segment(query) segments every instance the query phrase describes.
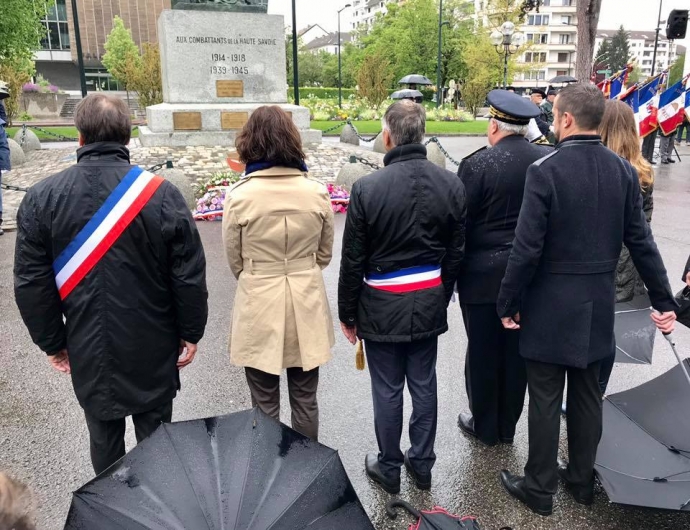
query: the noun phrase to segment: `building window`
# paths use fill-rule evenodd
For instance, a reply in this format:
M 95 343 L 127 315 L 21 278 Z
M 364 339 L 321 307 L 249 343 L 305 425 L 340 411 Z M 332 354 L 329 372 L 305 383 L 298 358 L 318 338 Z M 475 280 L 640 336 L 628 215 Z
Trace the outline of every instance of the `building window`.
M 549 25 L 550 15 L 529 15 L 528 20 L 528 25 L 537 26 L 545 25 Z
M 571 16 L 567 15 L 563 15 L 562 17 L 561 15 L 561 24 L 566 25 L 570 25 L 571 23 Z
M 526 52 L 524 58 L 524 63 L 545 63 L 547 55 L 546 52 Z
M 530 71 L 525 73 L 524 76 L 524 80 L 534 80 L 536 81 L 541 80 L 545 80 L 545 71 L 541 70 L 537 71 Z
M 564 63 L 569 62 L 569 54 L 567 53 L 558 53 L 557 63 Z
M 69 50 L 70 46 L 69 33 L 67 19 L 66 0 L 56 0 L 55 4 L 50 7 L 47 12 L 46 18 L 42 21 L 46 29 L 46 33 L 41 42 L 41 49 L 48 50 Z
M 548 44 L 548 34 L 544 33 L 527 33 L 526 38 L 528 42 L 532 42 L 536 44 Z
M 119 91 L 124 90 L 124 87 L 119 84 L 108 72 L 106 69 L 93 69 L 85 68 L 85 76 L 90 90 L 101 91 Z
M 641 62 L 643 63 L 641 64 L 646 65 L 651 65 L 652 61 L 650 60 L 645 60 Z
M 542 3 L 542 5 L 547 7 L 551 5 L 551 0 L 543 0 Z
M 568 34 L 561 34 L 559 37 L 559 44 L 569 44 L 570 42 L 570 35 Z
M 562 0 L 562 6 L 566 7 L 570 7 L 573 6 L 573 0 Z

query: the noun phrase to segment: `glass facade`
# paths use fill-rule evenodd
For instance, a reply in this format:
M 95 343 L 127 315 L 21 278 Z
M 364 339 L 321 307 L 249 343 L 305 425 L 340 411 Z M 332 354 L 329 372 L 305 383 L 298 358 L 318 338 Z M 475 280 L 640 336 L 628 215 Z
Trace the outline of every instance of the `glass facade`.
M 67 18 L 66 0 L 56 0 L 54 4 L 48 10 L 46 17 L 43 21 L 46 28 L 46 33 L 41 42 L 41 49 L 46 50 L 70 50 L 70 45 L 69 32 Z

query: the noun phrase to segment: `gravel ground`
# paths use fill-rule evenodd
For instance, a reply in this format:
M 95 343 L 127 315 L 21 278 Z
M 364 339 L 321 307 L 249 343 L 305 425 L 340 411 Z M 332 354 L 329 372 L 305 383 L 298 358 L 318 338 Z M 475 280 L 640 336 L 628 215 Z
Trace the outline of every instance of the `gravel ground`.
M 71 492 L 93 477 L 88 454 L 88 437 L 82 413 L 74 397 L 69 378 L 52 371 L 21 323 L 11 289 L 11 273 L 15 235 L 10 233 L 0 239 L 0 336 L 4 345 L 0 360 L 0 468 L 29 484 L 36 494 L 39 529 L 61 529 L 69 506 Z M 610 504 L 604 492 L 598 492 L 593 508 L 578 506 L 564 492 L 557 493 L 554 515 L 545 519 L 532 514 L 504 492 L 497 476 L 502 467 L 520 472 L 527 458 L 527 433 L 526 416 L 521 420 L 513 447 L 486 448 L 462 436 L 456 426 L 457 413 L 467 409 L 463 372 L 466 339 L 458 306 L 453 305 L 450 311 L 450 331 L 441 337 L 438 367 L 439 391 L 439 423 L 433 486 L 430 492 L 418 493 L 404 474 L 401 497 L 422 508 L 440 505 L 458 513 L 478 515 L 486 529 L 497 529 L 506 525 L 516 529 L 560 529 L 591 528 L 615 530 L 646 528 L 674 530 L 690 528 L 690 514 L 653 511 Z M 364 455 L 376 449 L 368 373 L 354 370 L 354 350 L 338 332 L 334 360 L 323 369 L 320 383 L 321 442 L 338 449 L 353 483 L 377 530 L 406 529 L 411 519 L 401 516 L 396 522 L 386 518 L 383 507 L 389 496 L 370 483 L 363 472 Z M 251 405 L 243 373 L 229 364 L 226 346 L 235 285 L 225 263 L 218 222 L 200 225 L 209 265 L 210 321 L 196 361 L 182 374 L 183 390 L 175 403 L 174 421 L 217 415 L 245 409 Z M 675 288 L 680 288 L 680 273 L 690 251 L 690 234 L 686 228 L 690 203 L 690 175 L 686 163 L 662 167 L 657 174 L 653 228 Z M 657 340 L 653 366 L 616 365 L 609 390 L 614 392 L 635 386 L 670 369 L 676 363 L 665 341 Z M 324 273 L 334 316 L 338 267 L 338 258 Z M 681 354 L 690 357 L 690 330 L 682 327 L 675 333 Z M 335 256 L 339 255 L 344 216 L 338 215 Z M 282 419 L 289 422 L 289 410 L 284 399 Z M 128 429 L 128 448 L 135 444 L 131 425 Z M 403 435 L 403 448 L 408 444 L 406 431 Z M 468 153 L 474 145 L 465 145 L 462 149 Z

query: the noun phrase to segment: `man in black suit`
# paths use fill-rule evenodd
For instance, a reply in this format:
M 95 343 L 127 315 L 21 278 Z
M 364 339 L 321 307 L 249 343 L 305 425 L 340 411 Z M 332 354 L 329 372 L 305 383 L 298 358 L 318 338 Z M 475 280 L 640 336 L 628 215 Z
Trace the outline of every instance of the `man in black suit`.
M 601 361 L 614 354 L 614 332 L 615 271 L 622 244 L 626 245 L 647 288 L 656 313 L 651 317 L 664 334 L 673 331 L 676 305 L 662 260 L 643 212 L 638 176 L 630 164 L 603 146 L 596 132 L 604 112 L 605 98 L 594 85 L 576 84 L 563 89 L 556 98 L 554 109 L 555 132 L 559 142 L 553 154 L 533 164 L 528 170 L 523 201 L 511 254 L 498 298 L 497 309 L 506 329 L 520 329 L 520 353 L 526 360 L 529 394 L 529 455 L 524 478 L 502 470 L 501 479 L 508 492 L 540 515 L 550 515 L 559 476 L 579 504 L 593 503 L 594 463 L 602 429 L 602 401 L 598 381 Z M 558 467 L 560 412 L 566 376 L 568 380 L 567 415 L 569 463 Z
M 525 138 L 530 119 L 539 116 L 540 109 L 526 99 L 504 90 L 493 90 L 488 96 L 490 115 L 488 138 L 491 149 L 483 148 L 462 160 L 458 174 L 465 186 L 467 199 L 466 252 L 458 282 L 459 299 L 468 340 L 465 368 L 465 379 L 471 414 L 461 413 L 457 422 L 462 431 L 477 438 L 485 444 L 512 443 L 517 423 L 522 413 L 527 384 L 524 362 L 518 351 L 519 334 L 504 328 L 496 313 L 496 300 L 509 257 L 522 201 L 527 169 L 535 161 L 551 153 L 553 148 L 529 143 Z

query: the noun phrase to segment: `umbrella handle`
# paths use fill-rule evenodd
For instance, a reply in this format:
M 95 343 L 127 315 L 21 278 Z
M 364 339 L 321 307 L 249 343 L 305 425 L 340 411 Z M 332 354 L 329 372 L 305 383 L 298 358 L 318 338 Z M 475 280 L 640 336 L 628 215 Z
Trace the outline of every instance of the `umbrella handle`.
M 674 337 L 671 333 L 665 334 L 664 332 L 664 336 L 669 343 L 674 354 L 678 362 L 681 367 L 688 382 L 690 385 L 690 376 L 684 363 L 677 351 Z
M 392 519 L 397 519 L 397 514 L 394 508 L 398 507 L 403 508 L 411 514 L 416 517 L 421 517 L 421 513 L 412 506 L 412 505 L 405 501 L 400 499 L 391 499 L 386 506 L 386 511 L 388 516 Z

